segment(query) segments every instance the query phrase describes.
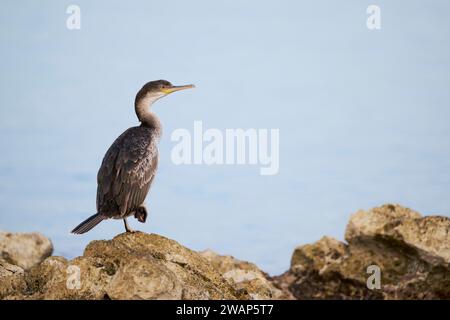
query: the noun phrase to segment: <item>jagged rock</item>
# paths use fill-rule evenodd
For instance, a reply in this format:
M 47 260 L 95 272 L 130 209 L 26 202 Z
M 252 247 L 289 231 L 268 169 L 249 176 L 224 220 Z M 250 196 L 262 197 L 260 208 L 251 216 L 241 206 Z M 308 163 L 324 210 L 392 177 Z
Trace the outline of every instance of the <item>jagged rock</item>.
M 136 233 L 119 235 L 111 240 L 93 241 L 86 247 L 84 255 L 69 261 L 61 257 L 49 257 L 39 264 L 51 251 L 51 242 L 43 240 L 37 242 L 42 236 L 19 235 L 0 233 L 0 299 L 287 299 L 291 298 L 304 299 L 450 299 L 450 218 L 438 216 L 422 217 L 419 213 L 397 205 L 386 205 L 367 211 L 361 210 L 351 216 L 345 234 L 346 243 L 325 236 L 315 243 L 297 247 L 292 256 L 290 269 L 280 276 L 271 278 L 251 263 L 237 260 L 230 256 L 221 256 L 211 251 L 198 253 L 184 247 L 172 240 L 154 234 Z M 380 288 L 369 288 L 370 280 L 373 275 L 368 267 L 381 270 Z
M 0 259 L 0 277 L 13 276 L 11 275 L 21 274 L 25 271 L 20 267 L 16 265 L 11 264 L 2 259 Z
M 83 256 L 68 261 L 61 257 L 50 257 L 38 266 L 32 268 L 21 276 L 14 277 L 13 290 L 1 290 L 4 285 L 0 279 L 0 298 L 13 299 L 249 299 L 246 293 L 237 291 L 203 258 L 197 253 L 182 246 L 174 241 L 158 235 L 138 232 L 131 234 L 121 234 L 110 240 L 91 242 L 86 248 Z
M 348 257 L 348 249 L 347 245 L 335 239 L 328 237 L 324 237 L 315 243 L 297 247 L 294 252 L 291 261 L 291 267 L 289 271 L 282 275 L 274 278 L 275 283 L 283 289 L 291 292 L 295 298 L 300 299 L 374 299 L 381 298 L 381 294 L 370 290 L 366 286 L 365 281 L 361 282 L 341 270 L 342 265 Z
M 293 253 L 290 271 L 274 279 L 278 286 L 290 292 L 299 299 L 450 299 L 450 218 L 437 216 L 423 217 L 418 213 L 398 205 L 386 205 L 367 211 L 359 211 L 350 218 L 345 235 L 348 244 L 326 237 L 311 245 L 300 246 Z M 374 265 L 381 270 L 381 289 L 369 289 L 367 283 L 369 276 L 368 267 Z
M 238 260 L 231 256 L 225 256 L 219 255 L 213 251 L 209 250 L 206 250 L 199 253 L 209 261 L 212 265 L 232 286 L 238 290 L 242 290 L 250 295 L 251 299 L 257 300 L 278 299 L 284 299 L 291 298 L 290 294 L 287 295 L 273 285 L 270 281 L 270 277 L 256 266 L 252 263 Z
M 366 242 L 367 244 L 383 242 L 388 246 L 393 247 L 397 245 L 406 250 L 412 251 L 428 262 L 440 264 L 445 263 L 450 263 L 450 218 L 439 216 L 431 216 L 423 217 L 418 213 L 409 209 L 396 205 L 384 205 L 384 206 L 367 211 L 360 210 L 351 217 L 346 230 L 345 237 L 349 243 L 362 243 Z
M 11 264 L 4 260 L 0 258 L 0 299 L 11 294 L 14 294 L 17 287 L 17 282 L 20 282 L 19 277 L 21 275 L 23 275 L 24 271 L 21 267 Z
M 16 265 L 23 269 L 28 269 L 42 262 L 43 260 L 51 255 L 53 251 L 53 246 L 50 240 L 41 234 L 39 233 L 18 233 L 0 232 L 0 258 L 11 265 Z

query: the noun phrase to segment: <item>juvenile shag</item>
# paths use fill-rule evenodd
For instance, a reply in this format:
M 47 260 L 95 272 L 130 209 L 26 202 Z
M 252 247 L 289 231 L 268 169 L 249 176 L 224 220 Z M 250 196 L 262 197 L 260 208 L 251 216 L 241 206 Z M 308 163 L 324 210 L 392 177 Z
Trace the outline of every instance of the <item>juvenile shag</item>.
M 163 97 L 176 91 L 192 88 L 195 85 L 173 86 L 169 81 L 159 80 L 146 83 L 137 94 L 135 100 L 135 111 L 141 125 L 128 129 L 117 138 L 105 154 L 97 176 L 97 213 L 88 218 L 71 231 L 75 234 L 82 234 L 90 230 L 103 220 L 112 218 L 124 220 L 126 232 L 131 232 L 126 219 L 133 214 L 141 223 L 145 222 L 148 214 L 144 202 L 156 173 L 158 162 L 158 150 L 157 145 L 161 135 L 161 124 L 155 113 L 150 110 L 153 103 Z

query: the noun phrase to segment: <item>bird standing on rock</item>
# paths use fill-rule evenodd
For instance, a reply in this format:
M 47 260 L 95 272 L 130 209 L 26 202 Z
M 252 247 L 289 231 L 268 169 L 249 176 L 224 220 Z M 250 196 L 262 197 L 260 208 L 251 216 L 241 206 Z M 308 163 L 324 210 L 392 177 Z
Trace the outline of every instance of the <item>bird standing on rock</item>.
M 88 218 L 71 231 L 75 234 L 82 234 L 90 230 L 103 220 L 112 218 L 124 220 L 126 232 L 132 232 L 126 220 L 131 214 L 141 222 L 145 222 L 148 214 L 144 202 L 156 173 L 158 162 L 158 150 L 157 145 L 161 135 L 162 128 L 159 120 L 155 113 L 150 110 L 153 103 L 159 99 L 173 92 L 186 89 L 194 88 L 194 85 L 175 86 L 165 80 L 147 82 L 137 94 L 135 100 L 135 110 L 141 125 L 128 129 L 117 138 L 108 150 L 103 159 L 97 178 L 98 185 L 97 192 L 97 213 Z

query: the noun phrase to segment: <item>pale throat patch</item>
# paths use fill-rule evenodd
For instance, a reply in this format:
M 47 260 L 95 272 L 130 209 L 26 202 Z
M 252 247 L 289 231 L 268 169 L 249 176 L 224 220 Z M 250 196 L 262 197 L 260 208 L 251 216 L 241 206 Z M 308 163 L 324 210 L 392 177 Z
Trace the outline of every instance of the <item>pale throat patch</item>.
M 152 104 L 156 101 L 167 94 L 163 93 L 164 92 L 153 92 L 155 93 L 150 93 L 145 96 L 142 100 L 141 102 L 142 106 L 148 107 L 148 106 Z

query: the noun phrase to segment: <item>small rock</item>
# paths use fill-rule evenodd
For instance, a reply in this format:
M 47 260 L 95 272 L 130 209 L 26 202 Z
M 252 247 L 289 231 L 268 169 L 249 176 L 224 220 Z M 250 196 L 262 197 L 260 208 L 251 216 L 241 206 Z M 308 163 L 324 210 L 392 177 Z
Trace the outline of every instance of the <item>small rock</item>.
M 284 299 L 288 298 L 283 292 L 272 284 L 268 275 L 262 271 L 254 264 L 247 262 L 238 260 L 231 256 L 223 256 L 218 254 L 211 250 L 206 250 L 199 253 L 213 265 L 213 266 L 232 286 L 238 290 L 243 290 L 248 293 L 253 300 L 274 299 Z
M 18 266 L 26 270 L 42 262 L 43 260 L 51 255 L 53 251 L 53 246 L 50 240 L 41 234 L 39 233 L 18 233 L 0 232 L 0 258 L 9 263 L 10 264 Z

